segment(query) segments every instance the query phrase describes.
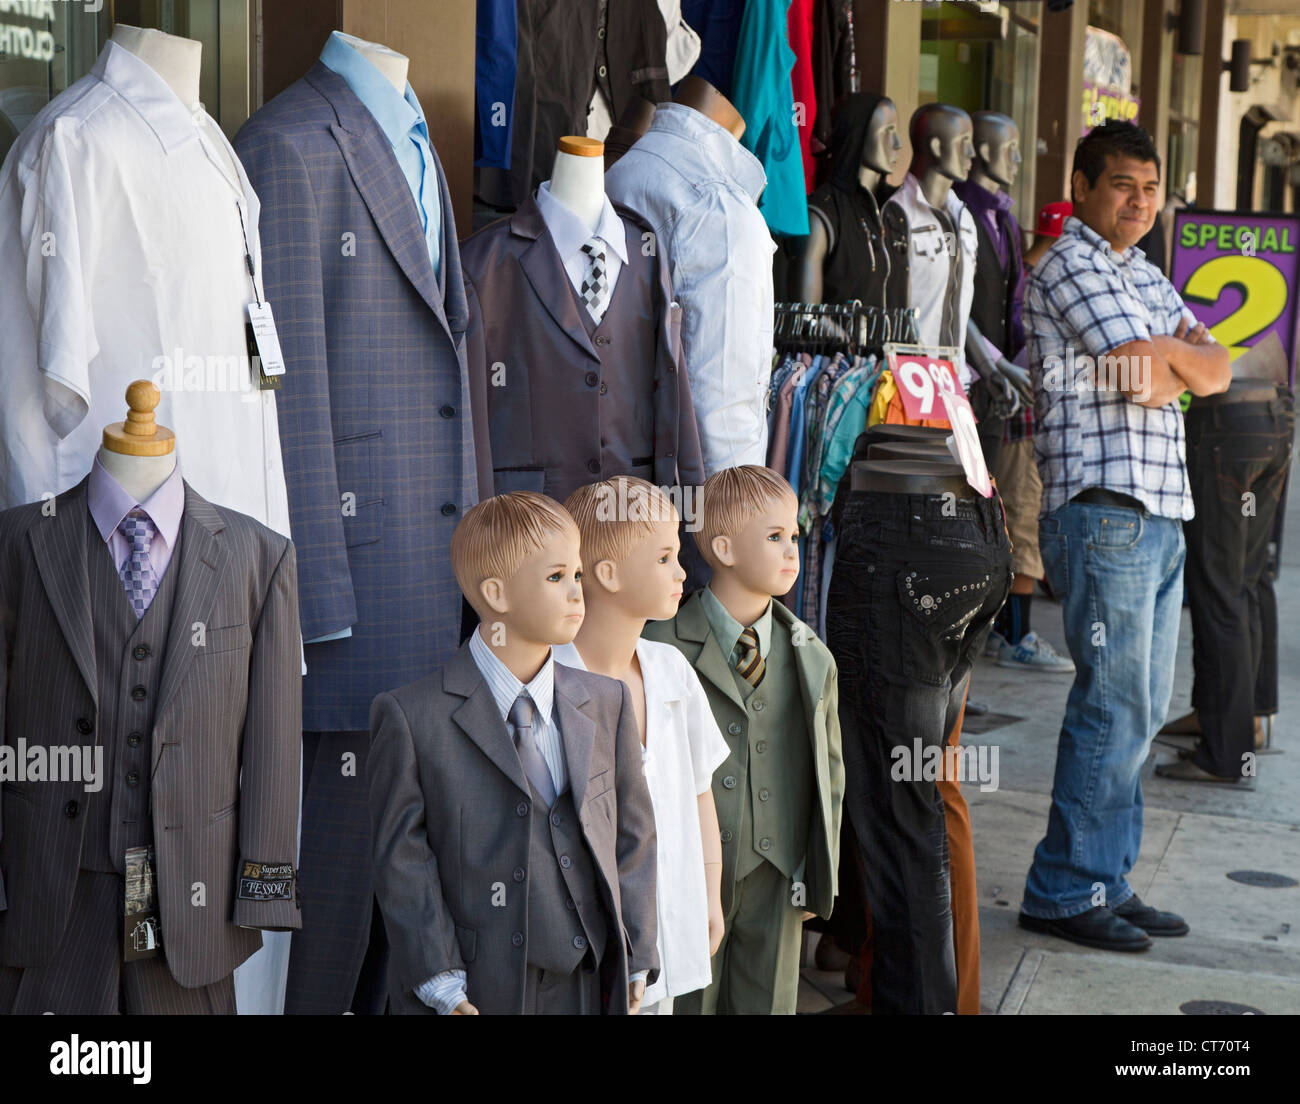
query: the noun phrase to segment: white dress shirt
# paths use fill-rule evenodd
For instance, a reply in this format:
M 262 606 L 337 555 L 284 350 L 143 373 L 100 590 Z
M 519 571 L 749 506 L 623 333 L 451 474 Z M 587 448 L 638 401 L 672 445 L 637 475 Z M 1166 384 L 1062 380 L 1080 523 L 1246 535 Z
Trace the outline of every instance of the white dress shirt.
M 708 903 L 697 797 L 711 789 L 713 772 L 730 754 L 693 667 L 673 645 L 642 639 L 635 645 L 644 683 L 646 706 L 646 741 L 643 751 L 644 770 L 655 816 L 659 977 L 645 992 L 644 1006 L 705 988 L 712 982 L 708 927 Z M 569 644 L 553 648 L 554 660 L 568 666 L 587 669 L 575 645 Z
M 761 163 L 723 128 L 703 114 L 681 104 L 659 104 L 648 132 L 612 166 L 606 177 L 606 193 L 614 201 L 640 214 L 650 225 L 657 247 L 667 251 L 674 295 L 682 307 L 681 338 L 699 432 L 705 477 L 728 467 L 766 462 L 768 432 L 766 399 L 772 366 L 774 313 L 773 258 L 776 246 L 756 203 L 767 182 Z
M 606 302 L 612 302 L 614 288 L 623 265 L 627 262 L 626 233 L 623 221 L 616 213 L 607 195 L 602 196 L 603 204 L 599 222 L 593 234 L 576 214 L 551 195 L 549 180 L 539 186 L 536 202 L 572 286 L 581 299 L 581 286 L 589 270 L 589 257 L 581 247 L 594 236 L 605 244 L 605 271 L 608 290 Z
M 175 431 L 177 456 L 187 481 L 208 500 L 251 516 L 287 537 L 289 518 L 274 392 L 257 390 L 245 349 L 245 308 L 255 295 L 245 260 L 245 241 L 260 279 L 259 202 L 217 123 L 198 105 L 184 105 L 160 75 L 131 52 L 109 41 L 90 73 L 51 101 L 16 141 L 0 170 L 0 330 L 4 349 L 0 363 L 0 506 L 9 507 L 68 489 L 89 472 L 105 425 L 124 419 L 126 386 L 135 379 L 154 379 L 163 388 L 156 421 Z M 293 386 L 291 364 L 284 385 Z
M 909 264 L 909 305 L 917 309 L 920 341 L 924 346 L 944 345 L 943 321 L 952 268 L 949 246 L 945 229 L 922 193 L 918 179 L 909 172 L 900 186 L 887 202 L 898 205 L 906 216 L 910 231 Z M 966 326 L 974 296 L 974 279 L 978 242 L 974 216 L 950 188 L 944 209 L 956 230 L 962 254 L 961 281 L 952 343 L 957 349 L 957 367 L 963 386 L 968 388 L 975 376 L 966 364 L 964 353 Z

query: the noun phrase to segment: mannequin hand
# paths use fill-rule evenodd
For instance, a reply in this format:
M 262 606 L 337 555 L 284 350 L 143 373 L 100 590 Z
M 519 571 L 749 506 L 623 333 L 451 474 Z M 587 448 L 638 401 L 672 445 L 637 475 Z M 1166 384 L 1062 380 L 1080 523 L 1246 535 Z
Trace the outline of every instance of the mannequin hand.
M 638 1013 L 645 993 L 645 984 L 644 980 L 634 981 L 629 983 L 628 990 L 629 1014 L 634 1015 Z
M 716 953 L 721 944 L 725 930 L 724 916 L 721 906 L 720 900 L 710 900 L 708 910 L 708 922 L 709 952 L 711 957 Z
M 816 915 L 816 913 L 808 910 L 802 910 L 802 920 L 806 922 L 807 921 L 813 919 Z
M 451 1014 L 455 1016 L 475 1016 L 479 1015 L 478 1009 L 467 1000 L 462 1002 L 455 1008 Z
M 1020 409 L 1020 397 L 1009 379 L 995 366 L 994 370 L 986 377 L 985 381 L 991 393 L 1004 408 L 1004 417 L 1010 417 Z
M 1021 400 L 1022 406 L 1031 407 L 1033 403 L 1033 389 L 1030 375 L 1027 369 L 1004 359 L 998 362 L 998 369 L 1015 389 Z

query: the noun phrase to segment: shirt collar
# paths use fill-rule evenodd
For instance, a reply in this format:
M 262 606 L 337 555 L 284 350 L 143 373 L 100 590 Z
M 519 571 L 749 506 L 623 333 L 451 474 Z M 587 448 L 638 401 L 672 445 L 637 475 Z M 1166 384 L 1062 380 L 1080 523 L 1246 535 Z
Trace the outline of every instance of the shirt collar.
M 142 117 L 167 152 L 197 137 L 196 120 L 205 115 L 200 104 L 185 105 L 161 76 L 150 66 L 130 51 L 111 40 L 106 45 L 90 72 L 111 88 Z
M 1121 254 L 1115 251 L 1103 237 L 1084 223 L 1076 216 L 1071 215 L 1066 219 L 1062 229 L 1062 236 L 1068 235 L 1078 238 L 1102 252 L 1106 256 L 1116 265 L 1126 264 L 1134 258 L 1145 259 L 1145 252 L 1135 245 L 1130 247 Z
M 327 40 L 319 60 L 343 79 L 374 118 L 392 146 L 397 147 L 409 139 L 411 130 L 415 130 L 427 141 L 427 123 L 415 94 L 407 82 L 404 94 L 399 94 L 383 73 L 359 51 L 364 41 L 335 30 Z
M 714 635 L 728 661 L 745 627 L 736 620 L 716 597 L 710 587 L 706 586 L 701 593 L 701 604 Z M 764 612 L 752 625 L 758 635 L 760 654 L 766 657 L 769 653 L 770 648 L 772 617 L 772 604 L 770 600 Z
M 981 215 L 995 211 L 1006 213 L 1010 211 L 1013 205 L 1011 197 L 1000 189 L 992 192 L 972 180 L 954 182 L 953 190 L 966 205 L 972 209 L 973 213 Z
M 593 236 L 602 240 L 625 265 L 628 261 L 624 226 L 607 195 L 603 195 L 603 204 L 599 221 L 594 233 L 590 233 L 579 217 L 550 194 L 550 181 L 545 181 L 538 187 L 537 204 L 562 262 L 566 261 L 578 253 L 586 242 Z
M 507 720 L 511 708 L 521 692 L 526 690 L 538 712 L 549 722 L 552 717 L 554 693 L 554 654 L 549 651 L 545 662 L 535 677 L 527 684 L 522 683 L 495 654 L 476 627 L 470 638 L 470 652 L 489 687 L 503 720 Z
M 741 145 L 726 129 L 704 114 L 684 105 L 673 103 L 659 104 L 647 133 L 660 132 L 677 135 L 687 140 L 694 149 L 703 151 L 707 160 L 733 180 L 756 202 L 766 186 L 766 175 L 761 163 L 755 155 Z
M 96 455 L 89 477 L 87 490 L 88 506 L 95 525 L 104 541 L 108 542 L 126 515 L 138 507 L 146 513 L 155 526 L 157 537 L 161 537 L 169 549 L 174 548 L 179 531 L 184 508 L 184 486 L 178 463 L 168 477 L 144 503 L 138 503 L 102 465 Z
M 636 642 L 635 651 L 640 664 L 644 691 L 647 703 L 658 702 L 668 703 L 683 700 L 684 688 L 679 681 L 665 677 L 665 673 L 661 670 L 656 652 L 656 643 L 641 636 Z M 574 643 L 553 646 L 552 652 L 554 659 L 563 665 L 586 671 L 589 669 Z

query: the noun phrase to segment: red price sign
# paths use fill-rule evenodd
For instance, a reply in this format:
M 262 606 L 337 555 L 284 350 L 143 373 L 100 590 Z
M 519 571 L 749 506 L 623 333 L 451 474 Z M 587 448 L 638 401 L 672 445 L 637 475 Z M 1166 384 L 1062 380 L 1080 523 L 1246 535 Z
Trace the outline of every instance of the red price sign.
M 985 498 L 992 497 L 993 489 L 982 451 L 970 402 L 963 393 L 943 391 L 940 396 L 943 409 L 953 430 L 953 442 L 969 484 Z
M 916 354 L 895 354 L 890 364 L 906 415 L 913 421 L 932 420 L 943 420 L 947 417 L 943 400 L 944 396 L 955 395 L 965 397 L 959 379 L 952 363 L 948 360 Z

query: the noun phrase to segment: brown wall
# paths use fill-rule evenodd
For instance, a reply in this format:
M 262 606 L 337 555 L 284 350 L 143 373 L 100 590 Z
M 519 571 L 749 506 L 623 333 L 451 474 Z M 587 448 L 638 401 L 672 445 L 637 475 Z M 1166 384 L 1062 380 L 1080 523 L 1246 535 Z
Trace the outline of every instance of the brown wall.
M 1038 123 L 1038 136 L 1047 148 L 1037 157 L 1035 187 L 1037 211 L 1046 203 L 1071 198 L 1070 180 L 1074 149 L 1082 130 L 1083 59 L 1088 10 L 1087 3 L 1076 3 L 1064 12 L 1050 12 L 1043 8 L 1040 25 L 1040 65 Z
M 329 34 L 340 25 L 340 0 L 262 0 L 262 103 L 269 101 L 306 73 L 317 58 Z

